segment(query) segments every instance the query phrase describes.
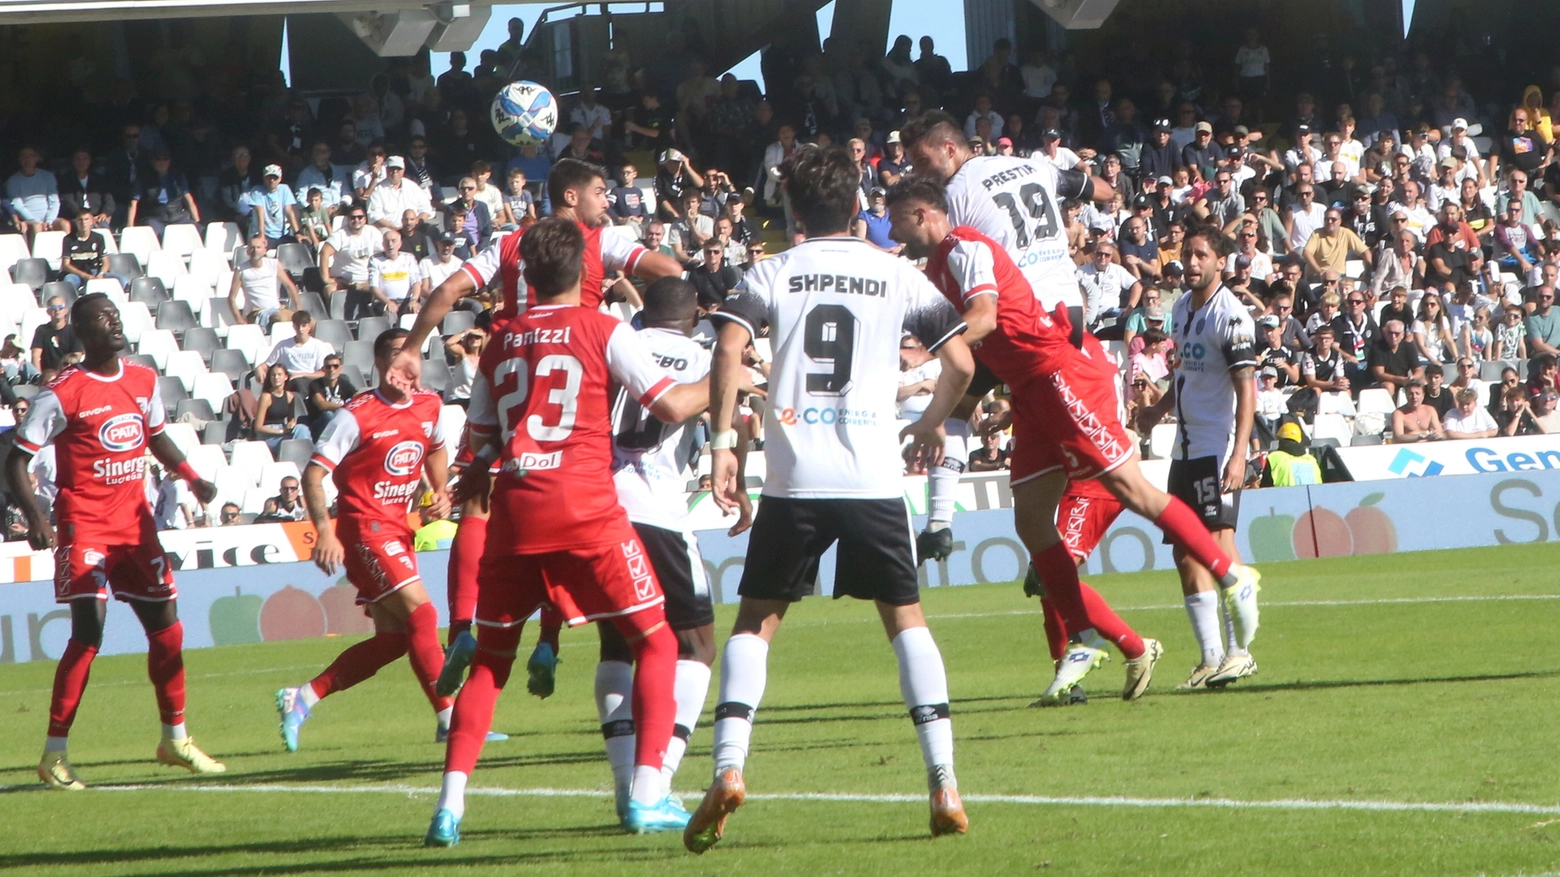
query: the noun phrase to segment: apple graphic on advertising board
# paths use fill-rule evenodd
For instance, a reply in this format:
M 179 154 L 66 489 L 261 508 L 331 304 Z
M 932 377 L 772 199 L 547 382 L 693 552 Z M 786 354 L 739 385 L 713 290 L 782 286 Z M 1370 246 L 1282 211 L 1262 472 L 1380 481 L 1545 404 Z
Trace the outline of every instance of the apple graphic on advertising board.
M 1398 541 L 1394 521 L 1378 504 L 1385 498 L 1385 493 L 1375 492 L 1363 497 L 1358 506 L 1342 516 L 1324 507 L 1314 506 L 1310 512 L 1301 516 L 1293 531 L 1295 554 L 1302 558 L 1309 558 L 1391 553 L 1397 551 Z
M 317 599 L 306 591 L 288 585 L 270 595 L 265 601 L 260 614 L 260 631 L 265 641 L 270 642 L 280 640 L 323 636 L 327 628 L 325 611 Z
M 1248 539 L 1253 563 L 1295 560 L 1293 545 L 1295 518 L 1290 515 L 1279 515 L 1274 508 L 1270 507 L 1270 514 L 1253 520 L 1248 529 Z
M 356 604 L 357 589 L 349 584 L 345 578 L 340 578 L 335 585 L 322 592 L 317 600 L 323 608 L 327 621 L 327 633 L 331 635 L 362 634 L 374 632 L 374 625 L 363 607 Z
M 214 646 L 262 642 L 260 620 L 263 601 L 260 596 L 253 594 L 244 594 L 235 586 L 233 596 L 223 597 L 212 602 L 208 612 L 208 622 Z

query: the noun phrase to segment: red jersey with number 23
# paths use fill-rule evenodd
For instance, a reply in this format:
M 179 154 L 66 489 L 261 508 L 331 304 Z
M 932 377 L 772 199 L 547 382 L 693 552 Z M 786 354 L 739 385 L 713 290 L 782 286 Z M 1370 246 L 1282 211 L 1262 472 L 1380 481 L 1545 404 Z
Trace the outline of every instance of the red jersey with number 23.
M 118 375 L 109 378 L 73 365 L 64 369 L 37 395 L 15 436 L 15 446 L 34 455 L 52 440 L 56 449 L 58 473 L 55 512 L 62 542 L 96 542 L 108 545 L 137 544 L 150 515 L 144 484 L 148 438 L 164 431 L 165 414 L 154 370 L 120 359 Z
M 612 226 L 590 228 L 580 223 L 586 245 L 581 276 L 581 307 L 595 310 L 604 300 L 603 282 L 608 271 L 631 273 L 646 249 L 620 232 L 602 233 Z M 520 254 L 520 242 L 524 230 L 509 235 L 464 263 L 460 269 L 468 274 L 479 289 L 491 282 L 496 275 L 500 278 L 503 292 L 503 305 L 495 315 L 495 321 L 510 318 L 518 314 L 532 298 L 528 286 L 524 302 L 520 297 L 524 264 Z
M 618 500 L 612 475 L 611 402 L 619 385 L 647 409 L 675 384 L 657 364 L 648 346 L 628 324 L 593 309 L 572 306 L 537 306 L 499 328 L 481 358 L 468 409 L 468 421 L 475 430 L 499 432 L 503 445 L 500 472 L 493 489 L 494 516 L 507 515 L 520 545 L 488 547 L 517 554 L 536 554 L 629 540 L 635 535 Z
M 409 531 L 407 516 L 418 494 L 424 461 L 429 454 L 444 447 L 445 439 L 439 422 L 443 403 L 437 393 L 421 389 L 397 405 L 388 401 L 376 389 L 357 394 L 336 412 L 320 437 L 311 461 L 331 472 L 338 491 L 339 518 L 343 525 L 362 528 L 375 523 L 388 532 Z

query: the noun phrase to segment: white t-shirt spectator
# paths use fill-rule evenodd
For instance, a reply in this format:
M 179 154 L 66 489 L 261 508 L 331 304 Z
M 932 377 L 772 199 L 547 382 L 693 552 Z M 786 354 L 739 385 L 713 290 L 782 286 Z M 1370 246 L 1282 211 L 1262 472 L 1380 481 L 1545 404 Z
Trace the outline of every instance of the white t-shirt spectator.
M 685 252 L 691 256 L 695 255 L 691 241 L 686 239 L 689 235 L 689 222 L 679 218 L 666 229 L 665 240 L 668 246 L 674 247 L 681 246 Z M 701 213 L 692 217 L 693 230 L 697 232 L 701 238 L 706 238 L 714 234 L 714 219 Z
M 255 266 L 248 261 L 242 262 L 238 270 L 245 307 L 252 310 L 267 311 L 274 311 L 280 307 L 280 295 L 278 275 L 278 264 L 275 259 L 263 258 L 259 266 Z
M 448 262 L 442 262 L 430 255 L 422 259 L 418 266 L 420 279 L 429 281 L 429 290 L 435 289 L 460 268 L 463 263 L 462 259 L 452 256 Z
M 1058 146 L 1055 157 L 1052 157 L 1042 150 L 1035 151 L 1030 157 L 1034 160 L 1046 161 L 1061 170 L 1074 170 L 1081 161 L 1080 157 L 1073 151 L 1065 147 Z
M 331 277 L 340 278 L 355 287 L 366 287 L 369 279 L 369 259 L 383 249 L 383 237 L 380 229 L 366 224 L 362 231 L 355 235 L 350 235 L 346 228 L 333 232 L 325 242 L 336 250 L 335 256 L 328 270 Z
M 322 372 L 325 358 L 336 353 L 331 344 L 311 335 L 307 342 L 300 344 L 295 337 L 285 339 L 277 343 L 264 362 L 268 365 L 279 364 L 286 368 L 289 374 L 294 376 L 304 373 Z
M 374 186 L 367 203 L 368 219 L 370 223 L 376 223 L 390 218 L 399 226 L 406 209 L 415 210 L 424 220 L 432 218 L 433 212 L 428 193 L 416 183 L 403 177 L 400 186 L 395 186 L 387 179 Z
M 1498 425 L 1484 406 L 1476 405 L 1472 414 L 1464 417 L 1460 408 L 1454 408 L 1448 411 L 1443 420 L 1443 431 L 1467 434 L 1497 429 Z
M 1267 76 L 1268 67 L 1271 62 L 1269 51 L 1266 46 L 1251 47 L 1243 45 L 1237 50 L 1234 61 L 1239 67 L 1239 76 L 1243 78 L 1255 78 Z
M 410 295 L 412 285 L 420 279 L 419 266 L 414 256 L 402 251 L 393 260 L 384 253 L 379 253 L 370 260 L 370 287 L 379 289 L 388 299 L 398 302 L 406 300 Z
M 571 128 L 574 124 L 584 125 L 589 129 L 592 139 L 599 140 L 604 139 L 606 127 L 611 124 L 611 111 L 599 103 L 593 107 L 588 108 L 582 104 L 574 108 L 570 115 Z
M 1084 294 L 1085 322 L 1091 325 L 1103 310 L 1120 307 L 1121 303 L 1121 293 L 1137 283 L 1138 279 L 1121 266 L 1112 262 L 1104 272 L 1100 271 L 1095 263 L 1091 262 L 1077 269 L 1077 278 Z
M 1292 206 L 1291 213 L 1293 220 L 1291 228 L 1290 241 L 1292 249 L 1302 250 L 1314 232 L 1323 226 L 1325 221 L 1326 207 L 1313 201 L 1308 212 L 1300 209 L 1298 203 Z
M 1257 409 L 1256 414 L 1262 417 L 1276 420 L 1288 412 L 1287 403 L 1289 398 L 1283 392 L 1277 389 L 1259 391 L 1257 395 Z

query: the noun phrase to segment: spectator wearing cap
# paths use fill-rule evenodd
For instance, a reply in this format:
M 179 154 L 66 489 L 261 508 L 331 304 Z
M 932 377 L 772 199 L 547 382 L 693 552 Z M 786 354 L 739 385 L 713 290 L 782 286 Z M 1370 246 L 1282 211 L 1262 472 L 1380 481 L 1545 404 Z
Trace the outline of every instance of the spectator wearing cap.
M 1124 205 L 1130 205 L 1138 192 L 1136 185 L 1128 175 L 1124 172 L 1121 157 L 1113 152 L 1105 155 L 1101 161 L 1101 168 L 1099 172 L 1099 178 L 1104 180 L 1122 199 Z
M 418 276 L 428 290 L 434 290 L 463 265 L 463 260 L 455 256 L 456 240 L 446 233 L 436 232 L 428 236 L 432 252 L 418 262 Z
M 1172 330 L 1171 311 L 1163 306 L 1163 293 L 1157 285 L 1149 285 L 1144 288 L 1143 298 L 1140 306 L 1131 310 L 1124 320 L 1119 320 L 1123 325 L 1122 340 L 1130 355 L 1141 351 L 1144 342 L 1139 338 L 1150 329 L 1156 329 L 1169 334 Z M 1170 346 L 1175 346 L 1172 339 Z
M 1171 342 L 1168 334 L 1160 328 L 1150 327 L 1134 338 L 1139 343 L 1137 351 L 1131 354 L 1129 369 L 1129 379 L 1145 378 L 1161 389 L 1165 388 L 1170 372 L 1168 361 L 1168 348 Z
M 1041 148 L 1031 158 L 1045 161 L 1063 171 L 1081 170 L 1090 173 L 1090 166 L 1080 158 L 1078 154 L 1062 145 L 1062 132 L 1052 127 L 1043 131 L 1041 135 Z
M 1300 354 L 1283 343 L 1284 321 L 1275 314 L 1266 314 L 1257 320 L 1258 341 L 1256 346 L 1259 367 L 1276 369 L 1279 380 L 1279 387 L 1288 387 L 1299 383 L 1301 378 Z
M 1106 238 L 1096 242 L 1092 259 L 1077 269 L 1076 276 L 1084 294 L 1084 317 L 1086 326 L 1093 326 L 1106 310 L 1135 308 L 1141 299 L 1143 286 L 1140 280 L 1114 261 L 1115 245 Z
M 1313 276 L 1318 276 L 1329 270 L 1346 274 L 1347 262 L 1352 258 L 1362 259 L 1369 267 L 1372 261 L 1372 253 L 1359 236 L 1342 224 L 1342 209 L 1331 205 L 1323 211 L 1324 223 L 1310 235 L 1302 250 L 1308 272 Z
M 1180 154 L 1171 142 L 1172 127 L 1169 118 L 1159 118 L 1154 121 L 1146 142 L 1141 150 L 1139 167 L 1142 179 L 1147 180 L 1163 177 L 1168 178 L 1179 164 Z
M 1258 171 L 1247 163 L 1248 152 L 1246 147 L 1236 143 L 1232 143 L 1224 147 L 1224 156 L 1225 160 L 1222 170 L 1230 172 L 1236 192 L 1243 191 L 1248 181 L 1258 178 Z M 1266 161 L 1266 159 L 1252 152 L 1249 157 Z M 1240 126 L 1236 131 L 1245 131 L 1244 126 Z
M 138 217 L 160 237 L 168 224 L 200 223 L 200 212 L 185 175 L 171 167 L 171 155 L 165 148 L 153 155 L 151 171 L 140 175 L 136 190 L 131 200 L 127 216 L 127 226 L 134 226 Z
M 996 146 L 996 155 L 1015 156 L 1014 142 L 1008 137 L 1005 136 L 998 139 Z
M 250 236 L 263 238 L 268 248 L 273 250 L 285 241 L 295 241 L 301 228 L 297 211 L 297 202 L 290 188 L 282 185 L 282 169 L 278 164 L 266 165 L 262 172 L 263 182 L 249 191 L 244 197 L 242 206 L 251 218 L 250 225 Z
M 367 203 L 369 221 L 382 230 L 395 230 L 399 228 L 404 212 L 409 209 L 415 210 L 424 221 L 432 220 L 435 215 L 427 192 L 405 177 L 405 159 L 397 154 L 385 159 L 385 179 L 373 187 Z
M 660 154 L 654 187 L 660 218 L 669 222 L 680 217 L 684 194 L 691 191 L 695 193 L 705 185 L 705 178 L 694 169 L 686 156 L 675 148 L 668 148 Z
M 1181 165 L 1194 168 L 1202 180 L 1211 180 L 1215 170 L 1221 163 L 1223 156 L 1223 149 L 1213 142 L 1213 132 L 1212 125 L 1205 121 L 1198 121 L 1194 127 L 1194 135 L 1192 141 L 1183 148 L 1181 154 Z
M 886 189 L 894 185 L 910 170 L 910 164 L 905 152 L 899 130 L 888 132 L 882 157 L 877 164 L 878 183 Z
M 896 254 L 902 251 L 903 245 L 893 240 L 890 234 L 892 224 L 886 210 L 886 191 L 880 187 L 873 187 L 868 197 L 869 206 L 858 214 L 853 223 L 852 231 L 855 237 L 865 240 L 880 250 Z

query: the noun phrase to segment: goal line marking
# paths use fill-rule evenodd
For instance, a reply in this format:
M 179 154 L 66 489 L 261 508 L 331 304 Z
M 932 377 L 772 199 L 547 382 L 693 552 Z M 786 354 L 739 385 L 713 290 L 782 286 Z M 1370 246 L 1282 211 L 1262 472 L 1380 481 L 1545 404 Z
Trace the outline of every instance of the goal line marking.
M 1371 800 L 1305 799 L 1245 800 L 1222 798 L 1160 798 L 1117 796 L 1060 796 L 968 794 L 962 798 L 969 803 L 1041 806 L 1077 806 L 1100 807 L 1257 809 L 1270 810 L 1343 810 L 1381 812 L 1481 813 L 1549 816 L 1560 815 L 1560 806 L 1494 802 L 1404 802 Z M 96 786 L 91 789 L 106 792 L 145 791 L 178 791 L 219 793 L 292 794 L 374 794 L 436 797 L 439 789 L 401 784 L 355 786 L 262 784 L 258 785 L 189 785 L 169 784 L 133 784 Z M 748 800 L 893 804 L 925 804 L 925 795 L 830 793 L 750 793 Z M 609 791 L 586 789 L 474 787 L 466 789 L 467 796 L 488 797 L 581 798 L 604 799 L 613 796 Z M 697 795 L 683 794 L 684 799 L 697 799 Z

